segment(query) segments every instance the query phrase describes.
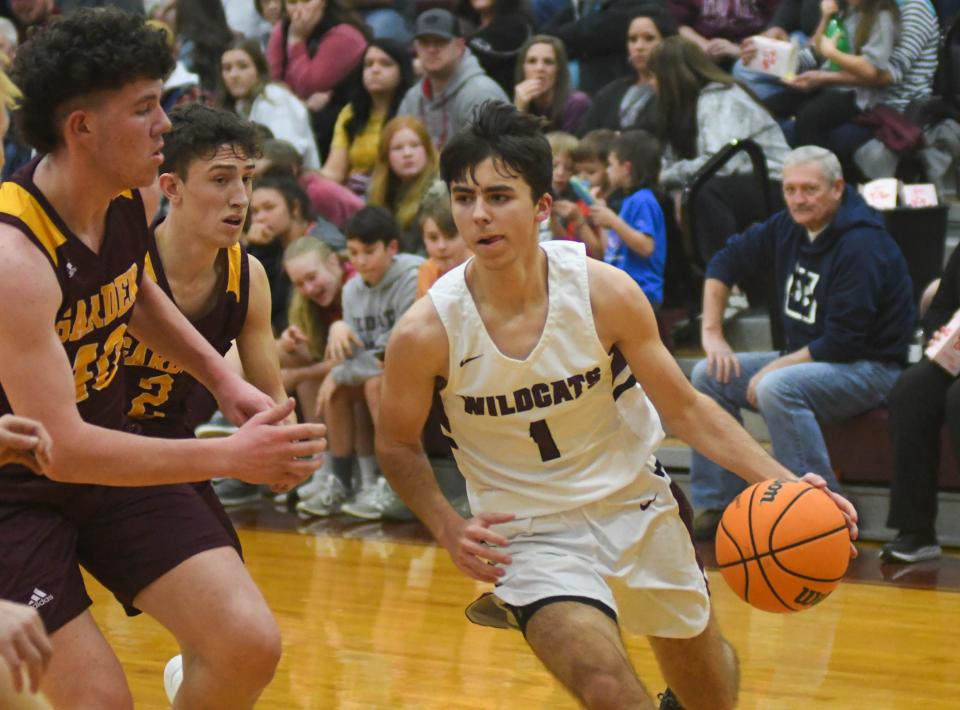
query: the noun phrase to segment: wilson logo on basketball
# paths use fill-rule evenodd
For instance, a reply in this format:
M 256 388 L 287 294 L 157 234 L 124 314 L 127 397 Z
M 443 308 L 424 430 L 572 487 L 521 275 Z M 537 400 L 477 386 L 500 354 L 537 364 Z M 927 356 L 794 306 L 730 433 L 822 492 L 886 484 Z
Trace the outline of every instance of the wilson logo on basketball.
M 802 591 L 795 597 L 794 602 L 806 607 L 815 605 L 824 599 L 828 595 L 823 593 L 803 587 Z

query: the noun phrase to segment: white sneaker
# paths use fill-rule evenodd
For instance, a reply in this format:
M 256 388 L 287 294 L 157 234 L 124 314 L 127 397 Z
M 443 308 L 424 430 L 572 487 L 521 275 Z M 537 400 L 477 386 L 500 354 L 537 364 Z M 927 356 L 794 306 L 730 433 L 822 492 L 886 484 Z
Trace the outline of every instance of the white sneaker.
M 301 500 L 296 507 L 298 511 L 317 516 L 329 516 L 339 513 L 342 505 L 347 499 L 348 495 L 346 489 L 337 477 L 331 473 L 318 474 L 319 480 L 318 488 L 314 494 Z
M 169 702 L 172 704 L 183 680 L 183 663 L 181 655 L 176 655 L 169 660 L 164 669 L 164 688 Z
M 286 504 L 291 503 L 291 496 L 293 496 L 297 502 L 308 499 L 317 493 L 320 488 L 320 481 L 322 469 L 317 468 L 312 475 L 297 487 L 287 492 L 276 494 L 274 497 L 274 501 L 279 504 Z
M 333 474 L 320 468 L 318 468 L 305 483 L 296 489 L 297 494 L 301 501 L 306 500 L 316 495 L 324 486 L 324 479 L 329 475 Z
M 379 477 L 374 486 L 365 489 L 353 500 L 346 503 L 342 506 L 342 512 L 360 518 L 370 520 L 379 520 L 387 516 L 388 511 L 394 511 L 398 505 L 405 507 L 384 477 Z

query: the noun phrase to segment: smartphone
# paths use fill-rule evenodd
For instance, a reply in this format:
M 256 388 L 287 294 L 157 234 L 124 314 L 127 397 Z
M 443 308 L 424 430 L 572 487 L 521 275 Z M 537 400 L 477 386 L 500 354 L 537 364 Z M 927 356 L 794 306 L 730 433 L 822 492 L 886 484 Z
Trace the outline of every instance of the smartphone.
M 578 198 L 589 206 L 595 204 L 595 200 L 590 192 L 588 183 L 581 178 L 575 176 L 571 178 L 569 183 L 571 188 Z

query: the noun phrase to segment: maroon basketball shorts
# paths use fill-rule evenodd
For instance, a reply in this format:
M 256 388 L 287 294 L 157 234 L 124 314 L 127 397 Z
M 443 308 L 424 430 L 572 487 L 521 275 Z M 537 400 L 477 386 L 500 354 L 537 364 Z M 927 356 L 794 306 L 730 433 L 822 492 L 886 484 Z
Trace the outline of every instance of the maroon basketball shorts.
M 85 589 L 80 570 L 81 565 L 114 594 L 130 616 L 140 613 L 132 602 L 144 588 L 187 559 L 203 551 L 221 547 L 232 547 L 241 555 L 240 541 L 209 483 L 126 488 L 55 483 L 39 476 L 4 472 L 0 477 L 0 597 L 37 608 L 49 633 L 55 631 L 85 611 L 92 602 Z

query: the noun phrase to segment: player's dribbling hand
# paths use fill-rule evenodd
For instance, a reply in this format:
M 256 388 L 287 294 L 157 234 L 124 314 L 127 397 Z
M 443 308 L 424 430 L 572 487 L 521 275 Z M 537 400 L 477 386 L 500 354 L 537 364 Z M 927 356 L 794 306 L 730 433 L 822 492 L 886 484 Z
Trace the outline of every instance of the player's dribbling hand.
M 13 463 L 25 466 L 38 473 L 45 474 L 49 472 L 52 464 L 52 440 L 42 424 L 33 420 L 8 414 L 0 417 L 0 466 Z
M 36 693 L 39 689 L 41 677 L 50 659 L 53 649 L 39 615 L 36 610 L 28 606 L 0 600 L 0 656 L 10 669 L 14 688 L 18 694 L 23 690 L 22 670 L 26 670 L 29 681 L 29 691 Z
M 452 537 L 447 549 L 455 565 L 463 572 L 475 580 L 494 583 L 506 572 L 500 565 L 508 565 L 513 560 L 509 554 L 498 549 L 507 547 L 509 543 L 506 538 L 491 530 L 489 526 L 511 521 L 515 518 L 512 514 L 492 513 L 482 513 L 464 521 Z
M 851 558 L 855 558 L 859 555 L 856 547 L 853 543 L 858 537 L 859 533 L 858 528 L 858 515 L 853 505 L 844 497 L 828 488 L 826 480 L 821 476 L 811 472 L 802 476 L 800 480 L 807 483 L 816 488 L 820 489 L 830 497 L 840 510 L 844 517 L 850 534 L 851 544 Z
M 255 415 L 232 436 L 221 441 L 227 442 L 230 469 L 234 477 L 250 483 L 271 485 L 278 490 L 288 490 L 309 476 L 322 462 L 322 454 L 327 448 L 325 425 L 313 423 L 285 424 L 287 418 L 295 409 L 295 399 L 289 399 Z

